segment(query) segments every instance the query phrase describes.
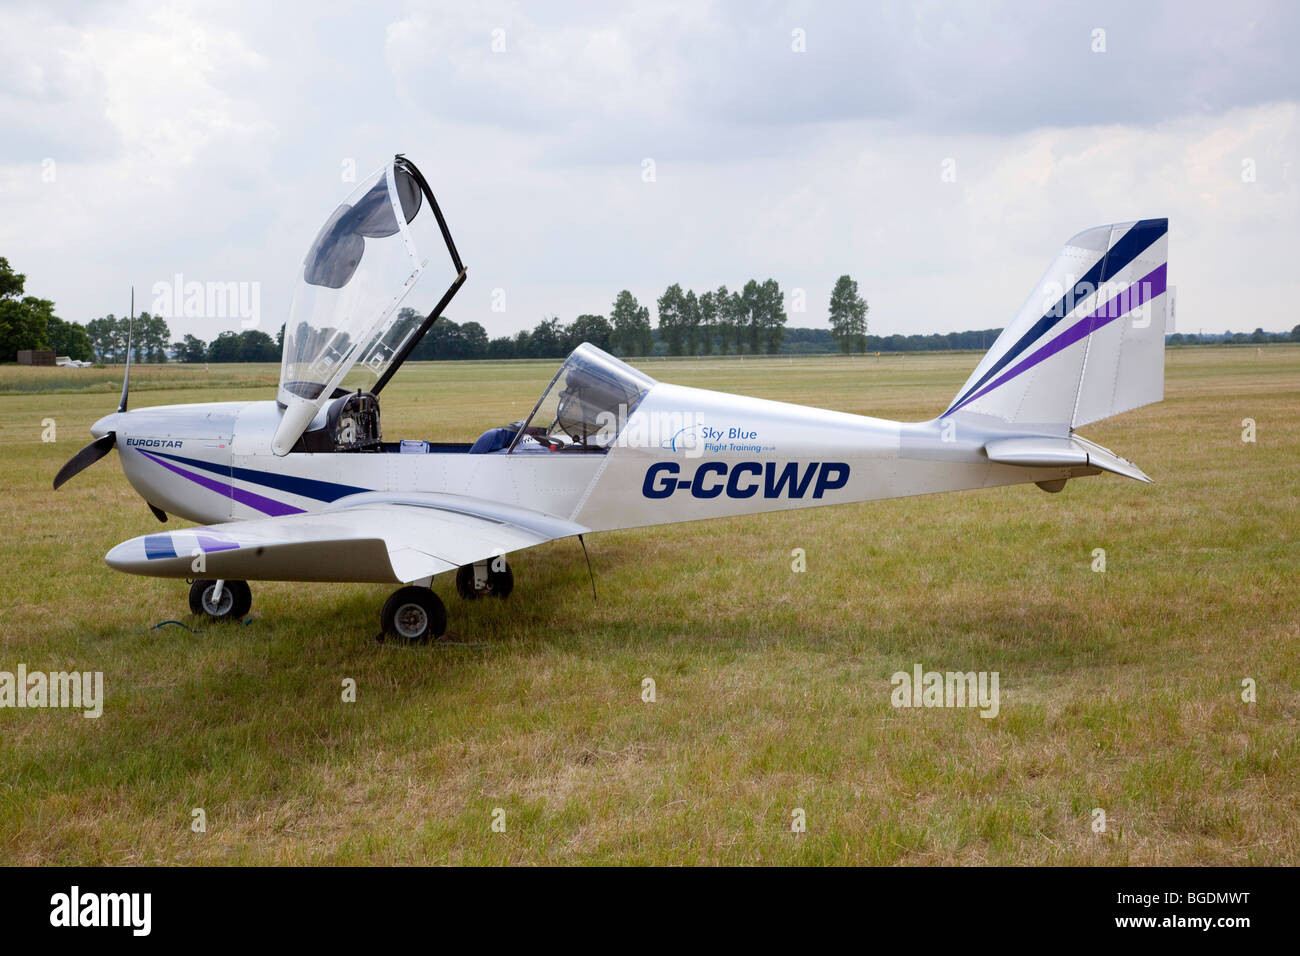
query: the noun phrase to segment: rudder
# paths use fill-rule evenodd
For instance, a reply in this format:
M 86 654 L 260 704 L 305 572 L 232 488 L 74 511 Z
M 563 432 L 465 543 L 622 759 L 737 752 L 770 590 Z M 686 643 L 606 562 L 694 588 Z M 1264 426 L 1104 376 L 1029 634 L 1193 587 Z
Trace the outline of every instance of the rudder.
M 1163 387 L 1168 219 L 1152 219 L 1094 227 L 1068 241 L 1011 323 L 1006 328 L 941 417 L 957 415 L 1017 426 L 1015 430 L 1064 435 L 1076 427 L 1163 399 Z

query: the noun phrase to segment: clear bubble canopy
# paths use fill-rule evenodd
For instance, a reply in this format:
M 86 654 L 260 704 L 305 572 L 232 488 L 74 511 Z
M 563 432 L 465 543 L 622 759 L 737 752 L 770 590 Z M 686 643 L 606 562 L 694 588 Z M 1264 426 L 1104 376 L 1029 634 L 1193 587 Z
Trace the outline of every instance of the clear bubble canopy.
M 286 409 L 273 444 L 276 454 L 286 453 L 322 406 L 338 389 L 375 388 L 385 383 L 432 312 L 441 310 L 463 281 L 464 271 L 433 197 L 415 166 L 400 156 L 368 177 L 327 219 L 309 249 L 301 268 L 285 330 L 278 400 Z M 450 254 L 449 266 L 431 264 L 446 263 L 439 254 L 444 247 Z

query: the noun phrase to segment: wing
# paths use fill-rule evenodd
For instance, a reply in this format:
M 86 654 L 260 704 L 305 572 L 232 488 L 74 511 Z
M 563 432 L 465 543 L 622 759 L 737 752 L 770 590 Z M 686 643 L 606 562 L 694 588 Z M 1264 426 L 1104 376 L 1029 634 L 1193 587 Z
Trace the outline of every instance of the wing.
M 121 571 L 158 577 L 339 582 L 412 582 L 477 561 L 588 531 L 587 527 L 541 512 L 463 496 L 432 493 L 389 494 L 378 492 L 344 497 L 322 511 L 224 523 L 145 535 L 119 544 L 106 555 L 107 564 Z

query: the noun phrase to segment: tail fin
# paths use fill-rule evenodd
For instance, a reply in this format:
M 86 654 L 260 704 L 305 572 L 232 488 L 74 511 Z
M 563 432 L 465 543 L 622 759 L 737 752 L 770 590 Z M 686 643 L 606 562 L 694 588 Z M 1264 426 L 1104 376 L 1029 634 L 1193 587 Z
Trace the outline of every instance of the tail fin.
M 1073 428 L 1163 399 L 1165 313 L 1166 309 L 1167 218 L 1099 226 L 1070 238 L 1013 321 L 1004 330 L 942 417 L 957 415 L 1017 426 L 1015 431 L 1067 436 Z

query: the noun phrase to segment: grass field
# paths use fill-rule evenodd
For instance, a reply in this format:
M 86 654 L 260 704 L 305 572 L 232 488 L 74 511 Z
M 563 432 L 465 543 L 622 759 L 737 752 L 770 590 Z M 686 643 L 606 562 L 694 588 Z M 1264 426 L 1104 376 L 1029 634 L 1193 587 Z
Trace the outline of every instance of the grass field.
M 118 575 L 101 558 L 114 543 L 159 527 L 110 456 L 55 493 L 49 480 L 117 401 L 113 370 L 0 370 L 0 473 L 5 484 L 0 669 L 103 671 L 107 701 L 99 720 L 65 710 L 0 710 L 0 864 L 273 863 L 1294 864 L 1300 857 L 1300 480 L 1300 347 L 1170 350 L 1165 401 L 1082 430 L 1156 478 L 1151 486 L 1107 476 L 1074 481 L 1057 496 L 1026 486 L 614 533 L 588 539 L 600 595 L 594 604 L 578 543 L 562 540 L 515 557 L 516 591 L 508 602 L 462 602 L 440 577 L 456 644 L 402 650 L 373 642 L 386 586 L 256 584 L 249 625 L 149 628 L 187 615 L 184 583 Z M 892 418 L 929 419 L 944 407 L 979 359 L 975 354 L 878 358 L 654 361 L 642 366 L 659 379 Z M 470 440 L 486 426 L 524 415 L 556 363 L 466 363 L 407 367 L 384 395 L 385 435 Z M 271 397 L 275 367 L 139 368 L 133 405 Z M 1002 706 L 993 720 L 971 709 L 894 709 L 889 676 L 919 663 L 929 670 L 998 671 Z M 791 571 L 791 549 L 806 549 L 807 572 Z M 641 701 L 644 677 L 656 680 L 657 702 Z M 41 442 L 44 418 L 56 420 L 57 442 Z M 1257 442 L 1242 442 L 1244 418 L 1257 422 Z M 805 811 L 806 833 L 790 832 L 795 808 Z M 1106 572 L 1092 571 L 1094 548 L 1106 549 Z M 1257 702 L 1242 702 L 1243 679 L 1255 681 Z M 341 700 L 346 678 L 357 681 L 356 703 Z M 194 808 L 205 810 L 206 833 L 191 830 Z M 494 809 L 504 810 L 505 832 L 492 830 Z M 1094 809 L 1105 811 L 1106 831 L 1094 832 Z

